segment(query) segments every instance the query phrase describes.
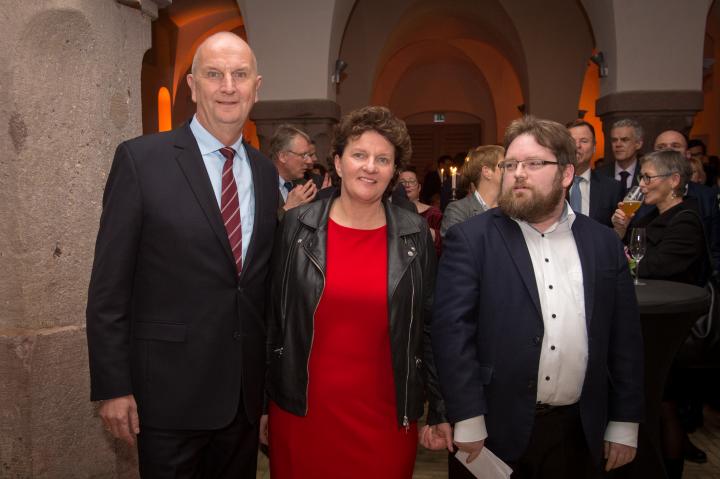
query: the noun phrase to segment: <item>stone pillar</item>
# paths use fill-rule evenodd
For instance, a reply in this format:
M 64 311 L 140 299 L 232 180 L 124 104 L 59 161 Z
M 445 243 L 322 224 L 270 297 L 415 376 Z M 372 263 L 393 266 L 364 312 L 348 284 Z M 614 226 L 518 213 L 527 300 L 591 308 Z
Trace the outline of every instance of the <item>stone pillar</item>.
M 135 477 L 134 450 L 113 441 L 104 431 L 89 398 L 89 381 L 85 326 L 85 303 L 103 189 L 116 144 L 141 132 L 140 75 L 143 54 L 150 46 L 150 23 L 158 8 L 170 0 L 117 1 L 113 0 L 40 0 L 29 2 L 0 0 L 0 36 L 4 48 L 0 49 L 0 151 L 0 292 L 0 477 L 58 478 L 63 477 Z
M 658 134 L 669 129 L 674 129 L 682 132 L 687 135 L 691 129 L 695 114 L 703 108 L 703 95 L 701 91 L 637 91 L 615 93 L 601 97 L 597 102 L 596 107 L 597 114 L 602 120 L 605 139 L 605 158 L 612 158 L 612 146 L 610 140 L 610 130 L 613 123 L 623 118 L 631 118 L 639 122 L 644 130 L 644 142 L 641 151 L 645 153 L 653 150 L 653 143 Z
M 694 115 L 703 108 L 702 81 L 702 55 L 706 20 L 711 0 L 688 2 L 681 0 L 668 0 L 661 2 L 650 0 L 607 0 L 601 1 L 581 0 L 592 26 L 597 50 L 603 53 L 607 75 L 600 80 L 600 96 L 596 105 L 596 114 L 602 119 L 605 138 L 605 157 L 612 158 L 612 148 L 609 139 L 609 130 L 613 122 L 628 117 L 638 120 L 646 130 L 642 152 L 650 151 L 655 137 L 662 130 L 673 128 L 687 133 L 692 125 Z
M 252 120 L 256 123 L 258 136 L 261 150 L 268 155 L 269 141 L 275 130 L 281 123 L 291 123 L 307 133 L 316 144 L 318 161 L 326 165 L 330 152 L 330 144 L 333 126 L 337 123 L 340 117 L 340 107 L 335 101 L 317 99 L 315 100 L 280 100 L 260 101 L 254 106 L 250 116 Z

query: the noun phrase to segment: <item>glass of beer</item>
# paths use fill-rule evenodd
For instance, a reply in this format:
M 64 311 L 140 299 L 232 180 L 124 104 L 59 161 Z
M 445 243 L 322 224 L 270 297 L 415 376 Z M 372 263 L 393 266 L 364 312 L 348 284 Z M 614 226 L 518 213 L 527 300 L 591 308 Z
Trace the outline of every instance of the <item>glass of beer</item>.
M 628 191 L 621 203 L 620 207 L 627 217 L 627 218 L 631 218 L 635 213 L 640 206 L 642 202 L 644 196 L 639 186 L 633 186 Z

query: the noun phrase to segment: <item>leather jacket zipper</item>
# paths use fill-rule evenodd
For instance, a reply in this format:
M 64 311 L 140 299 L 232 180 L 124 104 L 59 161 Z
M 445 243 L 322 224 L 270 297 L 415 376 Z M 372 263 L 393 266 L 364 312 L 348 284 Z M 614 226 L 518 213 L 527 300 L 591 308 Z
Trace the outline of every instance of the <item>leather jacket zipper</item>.
M 304 248 L 302 248 L 304 252 L 310 260 L 316 267 L 322 276 L 323 280 L 323 284 L 320 295 L 316 303 L 312 318 L 312 330 L 310 343 L 310 347 L 307 358 L 306 369 L 307 378 L 305 396 L 305 414 L 307 417 L 309 404 L 309 380 L 310 382 L 309 365 L 310 357 L 312 353 L 312 349 L 314 340 L 315 324 L 315 316 L 325 288 L 326 280 L 324 272 L 315 258 Z
M 412 335 L 412 328 L 414 320 L 415 283 L 413 269 L 413 264 L 409 265 L 411 284 L 411 300 L 410 321 L 408 331 L 408 336 L 406 350 L 406 379 L 404 395 L 404 407 L 403 426 L 407 433 L 409 430 L 408 405 L 410 366 L 411 363 L 410 358 L 410 350 Z

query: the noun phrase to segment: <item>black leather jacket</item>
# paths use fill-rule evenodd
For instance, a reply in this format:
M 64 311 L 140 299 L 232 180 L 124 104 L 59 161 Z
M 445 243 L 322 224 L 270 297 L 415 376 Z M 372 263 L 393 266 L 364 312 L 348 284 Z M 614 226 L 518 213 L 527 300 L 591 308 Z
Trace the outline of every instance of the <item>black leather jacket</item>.
M 314 331 L 314 315 L 325 285 L 327 226 L 333 197 L 289 210 L 278 232 L 273 253 L 272 276 L 268 322 L 268 373 L 267 390 L 269 398 L 285 410 L 300 416 L 307 415 L 308 366 Z M 405 427 L 422 416 L 425 398 L 429 401 L 428 424 L 445 422 L 444 406 L 439 390 L 429 334 L 436 261 L 434 246 L 426 223 L 420 216 L 385 202 L 388 239 L 388 272 L 389 320 L 392 364 L 396 393 L 398 423 Z

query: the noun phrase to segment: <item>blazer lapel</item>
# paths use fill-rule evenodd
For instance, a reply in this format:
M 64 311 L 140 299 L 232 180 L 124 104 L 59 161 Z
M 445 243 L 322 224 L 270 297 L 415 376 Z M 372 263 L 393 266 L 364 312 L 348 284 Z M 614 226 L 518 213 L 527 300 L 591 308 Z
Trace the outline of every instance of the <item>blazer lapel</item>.
M 587 231 L 584 225 L 583 218 L 576 216 L 572 229 L 582 269 L 584 294 L 586 323 L 589 327 L 592 317 L 592 312 L 594 308 L 594 300 L 595 296 L 594 291 L 596 264 L 594 252 L 593 237 Z
M 502 213 L 496 212 L 494 221 L 502 236 L 523 282 L 531 298 L 540 318 L 542 318 L 542 312 L 540 304 L 534 272 L 526 243 L 519 226 L 511 219 Z
M 265 197 L 263 190 L 264 181 L 262 169 L 258 165 L 259 160 L 253 151 L 247 147 L 243 140 L 243 147 L 245 150 L 249 163 L 251 169 L 254 193 L 255 200 L 254 217 L 254 225 L 253 230 L 243 264 L 251 265 L 253 256 L 256 252 L 258 245 L 260 227 L 259 220 L 263 217 L 266 206 L 264 201 Z M 240 278 L 242 280 L 248 268 L 243 267 Z M 277 189 L 278 195 L 282 197 Z
M 599 216 L 598 208 L 601 203 L 599 196 L 604 194 L 602 187 L 602 185 L 600 185 L 595 172 L 593 171 L 590 176 L 589 203 L 588 217 L 595 218 Z
M 219 208 L 199 149 L 188 124 L 177 131 L 175 147 L 179 150 L 176 160 L 184 174 L 213 231 L 220 242 L 228 259 L 234 267 L 235 262 Z

